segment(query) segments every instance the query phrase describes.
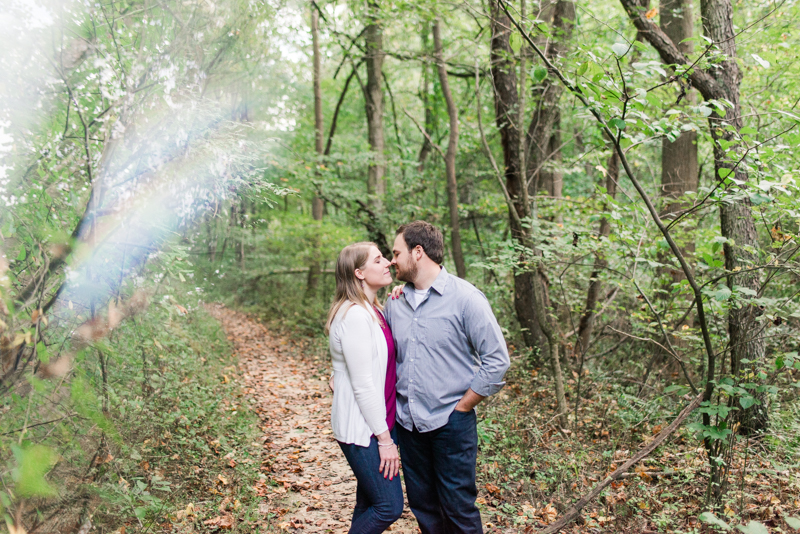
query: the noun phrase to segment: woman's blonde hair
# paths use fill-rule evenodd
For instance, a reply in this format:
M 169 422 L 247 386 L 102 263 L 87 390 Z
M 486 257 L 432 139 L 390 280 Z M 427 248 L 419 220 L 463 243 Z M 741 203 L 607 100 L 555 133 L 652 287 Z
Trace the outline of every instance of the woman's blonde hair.
M 378 248 L 374 242 L 359 242 L 347 246 L 341 251 L 337 259 L 335 270 L 336 289 L 334 299 L 329 311 L 325 329 L 326 334 L 328 334 L 334 319 L 342 306 L 349 302 L 362 306 L 369 311 L 371 305 L 382 310 L 382 306 L 378 301 L 370 303 L 363 289 L 361 281 L 355 275 L 355 269 L 364 269 L 369 259 L 369 253 L 372 248 Z

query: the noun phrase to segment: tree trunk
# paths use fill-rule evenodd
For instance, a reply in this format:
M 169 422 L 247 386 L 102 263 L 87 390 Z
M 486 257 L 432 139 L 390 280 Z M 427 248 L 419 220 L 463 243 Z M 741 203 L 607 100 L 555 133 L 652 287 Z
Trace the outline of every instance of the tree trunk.
M 458 110 L 456 106 L 450 89 L 446 67 L 443 58 L 439 19 L 437 17 L 433 24 L 434 52 L 437 64 L 438 73 L 442 90 L 446 103 L 449 120 L 449 137 L 448 146 L 445 156 L 445 162 L 447 181 L 448 203 L 450 217 L 452 254 L 458 277 L 466 278 L 466 267 L 461 245 L 460 224 L 458 206 L 458 192 L 456 176 L 455 160 L 457 151 L 459 130 L 458 119 Z
M 506 188 L 512 202 L 508 209 L 514 211 L 518 217 L 509 216 L 512 237 L 519 242 L 523 242 L 524 230 L 516 221 L 517 218 L 524 220 L 530 216 L 527 190 L 524 176 L 520 168 L 520 129 L 516 125 L 517 111 L 519 103 L 517 86 L 516 67 L 512 59 L 513 55 L 510 45 L 510 31 L 511 23 L 497 1 L 493 0 L 490 4 L 492 26 L 491 47 L 491 73 L 493 81 L 496 122 L 500 134 L 504 160 L 503 166 Z M 531 348 L 539 348 L 542 342 L 542 333 L 534 311 L 533 273 L 522 263 L 514 272 L 514 304 L 516 315 L 521 327 L 525 344 Z M 524 256 L 520 256 L 520 262 L 524 263 Z
M 547 312 L 550 306 L 544 293 L 545 283 L 539 271 L 540 265 L 536 264 L 541 261 L 538 257 L 534 264 L 536 271 L 534 275 L 533 288 L 538 322 L 541 329 L 548 342 L 549 350 L 549 358 L 554 379 L 557 405 L 557 417 L 562 428 L 566 428 L 568 424 L 568 410 L 565 395 L 559 350 L 560 344 L 550 317 Z
M 601 292 L 602 284 L 599 277 L 608 264 L 601 246 L 597 252 L 587 292 L 587 298 L 585 308 L 579 324 L 579 334 L 580 346 L 576 348 L 582 353 L 586 352 L 590 344 L 596 313 L 596 308 Z M 617 152 L 613 151 L 609 159 L 605 177 L 605 187 L 607 195 L 613 199 L 616 195 L 617 183 L 619 172 L 619 158 Z M 604 216 L 600 222 L 598 236 L 601 241 L 609 236 L 611 227 L 608 219 Z M 604 206 L 603 212 L 608 211 L 608 206 Z
M 366 93 L 366 110 L 368 130 L 368 137 L 373 159 L 368 170 L 367 190 L 373 210 L 380 210 L 385 189 L 385 178 L 383 114 L 382 71 L 384 55 L 381 24 L 378 18 L 379 14 L 379 4 L 374 1 L 368 1 L 367 7 L 368 15 L 368 20 L 365 31 L 367 76 Z
M 424 129 L 429 136 L 432 134 L 434 119 L 433 109 L 429 93 L 430 89 L 430 69 L 427 62 L 423 62 L 422 69 L 422 86 L 420 96 L 424 106 L 425 116 Z M 432 146 L 428 136 L 425 136 L 418 157 L 418 171 L 423 172 L 425 163 L 432 149 Z M 421 35 L 422 47 L 423 53 L 428 54 L 428 38 L 430 29 L 428 25 L 424 25 Z
M 730 0 L 703 0 L 701 4 L 704 31 L 720 48 L 727 58 L 710 72 L 722 88 L 726 99 L 734 105 L 722 118 L 714 112 L 709 118 L 710 128 L 714 145 L 715 175 L 719 180 L 721 175 L 727 173 L 737 180 L 744 182 L 748 180 L 744 165 L 738 164 L 742 154 L 741 146 L 736 140 L 742 125 L 739 90 L 741 75 L 736 59 L 736 46 L 733 25 L 733 10 Z M 724 244 L 725 268 L 729 272 L 757 265 L 759 256 L 750 250 L 758 249 L 757 232 L 749 198 L 733 202 L 720 203 L 720 223 L 722 235 L 729 240 Z M 731 354 L 731 370 L 737 379 L 762 363 L 765 355 L 766 340 L 755 318 L 760 314 L 757 306 L 745 305 L 729 311 L 728 325 Z M 767 431 L 768 413 L 765 404 L 767 395 L 759 395 L 759 402 L 740 413 L 741 433 L 749 434 Z M 760 279 L 757 271 L 729 276 L 728 287 L 739 286 L 747 288 L 758 294 L 760 289 Z M 726 151 L 720 145 L 721 139 L 731 144 Z M 743 360 L 750 360 L 751 364 L 743 364 Z
M 697 133 L 693 131 L 682 132 L 675 141 L 671 141 L 665 136 L 662 141 L 662 155 L 661 194 L 665 201 L 661 216 L 664 220 L 672 220 L 677 213 L 689 207 L 686 203 L 676 201 L 688 191 L 697 191 L 698 183 L 698 166 Z M 693 45 L 690 40 L 693 34 L 692 0 L 662 0 L 660 7 L 660 25 L 664 32 L 685 56 L 693 52 Z M 669 269 L 669 280 L 674 284 L 685 277 L 680 269 Z M 688 238 L 681 251 L 687 256 L 694 253 L 694 242 Z M 695 93 L 689 89 L 685 97 L 688 102 L 692 103 L 696 100 Z
M 234 203 L 231 208 L 232 216 L 232 222 L 237 228 L 236 233 L 239 234 L 234 236 L 234 244 L 236 260 L 239 264 L 241 271 L 245 270 L 245 234 L 244 229 L 246 222 L 246 213 L 244 199 L 241 199 L 238 203 Z
M 715 177 L 719 179 L 734 178 L 745 188 L 748 177 L 743 165 L 737 164 L 742 152 L 737 137 L 742 124 L 739 89 L 741 75 L 736 59 L 736 46 L 732 18 L 733 12 L 730 0 L 702 0 L 701 8 L 704 31 L 726 57 L 724 61 L 716 62 L 710 70 L 696 69 L 689 71 L 688 79 L 706 100 L 729 101 L 732 105 L 723 117 L 713 111 L 709 119 L 710 132 L 714 143 Z M 721 232 L 729 241 L 724 244 L 726 270 L 732 273 L 727 280 L 730 287 L 737 285 L 759 293 L 760 279 L 756 271 L 733 274 L 734 269 L 745 269 L 757 261 L 757 256 L 748 250 L 757 246 L 757 232 L 749 200 L 745 198 L 731 203 L 722 203 L 720 208 Z M 731 310 L 728 317 L 729 345 L 731 352 L 731 368 L 736 373 L 744 373 L 741 362 L 746 358 L 758 366 L 763 360 L 765 351 L 765 339 L 756 320 L 758 308 L 746 304 L 737 309 Z M 648 19 L 634 0 L 620 0 L 623 6 L 635 26 L 657 51 L 666 64 L 689 65 L 687 58 L 665 33 Z M 768 421 L 764 403 L 753 406 L 742 414 L 742 432 L 757 432 L 765 429 Z M 707 398 L 713 391 L 713 385 L 707 388 Z M 704 414 L 704 424 L 709 424 L 710 418 Z M 720 145 L 720 139 L 727 146 L 727 150 Z
M 319 158 L 324 154 L 323 142 L 323 122 L 321 88 L 321 59 L 319 39 L 319 13 L 316 6 L 312 4 L 311 11 L 311 23 L 313 58 L 313 88 L 315 135 L 315 152 Z M 316 296 L 320 275 L 320 262 L 317 254 L 312 253 L 312 260 L 309 267 L 306 290 L 304 299 L 307 303 Z M 312 200 L 312 218 L 316 221 L 322 221 L 324 208 L 324 200 L 316 194 Z M 312 247 L 315 251 L 319 247 L 318 233 L 314 234 Z M 315 172 L 318 180 L 320 178 L 318 168 Z
M 546 191 L 549 196 L 556 199 L 562 197 L 563 187 L 563 170 L 560 165 L 562 160 L 561 146 L 562 142 L 560 127 L 560 113 L 556 107 L 546 151 L 544 157 L 545 162 L 539 173 L 540 190 Z
M 553 139 L 554 128 L 559 121 L 559 111 L 558 107 L 563 87 L 552 72 L 546 78 L 532 88 L 532 92 L 535 105 L 527 136 L 528 143 L 527 174 L 531 194 L 535 194 L 542 188 L 546 188 L 551 196 L 561 196 L 561 176 L 552 164 L 554 155 L 560 160 L 560 135 Z M 575 4 L 568 0 L 559 0 L 554 7 L 552 27 L 554 37 L 545 50 L 545 55 L 553 62 L 564 56 L 567 43 L 571 38 L 575 17 Z

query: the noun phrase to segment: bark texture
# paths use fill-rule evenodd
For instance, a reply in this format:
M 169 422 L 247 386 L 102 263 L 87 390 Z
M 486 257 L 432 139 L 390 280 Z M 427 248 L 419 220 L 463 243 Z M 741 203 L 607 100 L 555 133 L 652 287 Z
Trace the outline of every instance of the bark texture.
M 432 133 L 434 121 L 434 117 L 431 99 L 429 94 L 430 88 L 430 68 L 427 62 L 422 62 L 422 86 L 420 90 L 420 95 L 425 111 L 425 119 L 424 128 L 428 135 L 424 137 L 423 143 L 418 154 L 418 171 L 423 172 L 425 163 L 432 149 L 432 146 L 428 136 Z M 428 53 L 429 46 L 428 41 L 430 28 L 426 25 L 421 32 L 421 41 L 423 53 Z
M 452 254 L 458 277 L 466 278 L 466 267 L 461 244 L 459 211 L 458 206 L 458 192 L 456 176 L 455 160 L 458 147 L 459 126 L 458 121 L 458 110 L 456 106 L 450 89 L 446 67 L 443 58 L 443 48 L 442 44 L 439 19 L 437 18 L 433 25 L 434 51 L 440 83 L 445 100 L 449 119 L 449 137 L 448 146 L 445 156 L 446 177 L 450 220 Z
M 368 169 L 367 189 L 370 196 L 370 205 L 375 209 L 380 209 L 382 198 L 385 193 L 385 182 L 384 175 L 385 171 L 384 152 L 385 142 L 384 138 L 383 115 L 384 107 L 382 85 L 382 67 L 384 58 L 382 26 L 379 17 L 379 6 L 377 2 L 369 1 L 367 5 L 368 19 L 365 32 L 367 77 L 366 90 L 366 110 L 368 130 L 368 139 L 373 156 L 373 160 Z
M 697 191 L 698 183 L 698 166 L 697 133 L 693 131 L 682 132 L 678 138 L 672 141 L 665 137 L 662 141 L 662 159 L 661 194 L 665 202 L 661 215 L 664 220 L 671 220 L 679 212 L 689 207 L 685 202 L 677 201 L 688 191 Z M 662 0 L 660 7 L 660 25 L 664 32 L 678 47 L 681 52 L 687 55 L 693 53 L 693 43 L 687 40 L 693 37 L 692 0 Z M 694 242 L 689 238 L 682 248 L 684 255 L 691 255 L 694 251 Z M 683 273 L 678 269 L 669 269 L 671 281 L 676 282 L 683 278 Z M 695 102 L 695 93 L 690 89 L 684 89 L 686 101 Z
M 738 180 L 746 182 L 748 178 L 743 166 L 738 164 L 743 151 L 735 139 L 743 125 L 741 114 L 739 86 L 741 82 L 741 73 L 736 59 L 736 44 L 733 26 L 733 10 L 730 0 L 704 0 L 701 5 L 704 32 L 716 43 L 726 58 L 717 69 L 711 71 L 723 91 L 723 97 L 728 99 L 733 105 L 722 118 L 714 112 L 709 119 L 714 146 L 715 176 L 719 178 L 721 169 L 732 169 L 731 174 Z M 757 249 L 757 233 L 749 199 L 745 198 L 737 202 L 720 204 L 721 233 L 730 240 L 724 244 L 725 266 L 728 271 L 747 269 L 757 264 L 759 258 L 746 248 Z M 759 314 L 759 308 L 750 304 L 729 311 L 728 323 L 731 364 L 733 375 L 741 378 L 754 364 L 744 366 L 741 362 L 746 359 L 752 361 L 757 366 L 762 362 L 765 355 L 766 340 L 756 319 Z M 766 431 L 768 422 L 765 395 L 761 395 L 758 403 L 740 413 L 741 431 L 746 434 Z M 758 294 L 760 290 L 760 277 L 757 271 L 728 277 L 729 287 L 736 285 L 748 288 Z M 726 150 L 721 147 L 719 140 L 734 144 Z
M 564 89 L 553 72 L 548 72 L 548 76 L 532 88 L 532 100 L 534 108 L 527 134 L 527 174 L 531 192 L 535 194 L 542 189 L 546 190 L 550 196 L 560 197 L 563 175 L 553 163 L 560 159 L 560 151 L 561 139 L 556 127 L 560 121 L 558 105 Z M 551 62 L 556 62 L 564 55 L 568 42 L 571 38 L 575 17 L 575 6 L 572 1 L 558 0 L 553 10 L 552 28 L 553 38 L 546 46 L 545 54 Z
M 313 56 L 313 71 L 312 75 L 313 83 L 315 138 L 315 151 L 318 157 L 322 156 L 324 151 L 323 145 L 324 141 L 321 88 L 321 57 L 319 39 L 319 13 L 314 4 L 311 8 L 311 25 Z M 308 301 L 316 296 L 321 272 L 320 263 L 315 257 L 310 264 L 307 280 L 305 300 Z M 312 200 L 312 218 L 316 221 L 322 221 L 324 208 L 324 200 L 316 194 Z M 312 245 L 318 245 L 317 241 Z M 316 174 L 319 179 L 318 170 Z
M 511 201 L 510 210 L 514 210 L 516 217 L 510 214 L 511 233 L 514 238 L 521 242 L 525 231 L 516 220 L 530 217 L 527 191 L 524 174 L 520 168 L 520 128 L 516 123 L 519 103 L 516 70 L 510 45 L 510 21 L 496 0 L 490 4 L 492 26 L 491 49 L 491 74 L 493 83 L 496 123 L 500 134 L 504 160 L 503 165 L 505 185 Z M 542 342 L 542 334 L 534 310 L 533 274 L 528 268 L 515 270 L 514 279 L 514 304 L 516 315 L 522 329 L 524 341 L 528 347 L 539 348 Z

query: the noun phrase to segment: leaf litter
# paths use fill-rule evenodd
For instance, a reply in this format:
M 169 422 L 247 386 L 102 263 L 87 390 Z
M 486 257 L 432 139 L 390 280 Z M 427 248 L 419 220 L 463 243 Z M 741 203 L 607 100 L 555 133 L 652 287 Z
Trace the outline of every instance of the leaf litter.
M 264 441 L 260 469 L 263 476 L 253 489 L 258 498 L 263 500 L 259 508 L 281 531 L 324 532 L 347 532 L 355 503 L 356 483 L 354 476 L 330 430 L 330 410 L 332 397 L 327 384 L 327 376 L 321 375 L 317 363 L 306 352 L 306 342 L 287 338 L 272 332 L 263 325 L 243 314 L 220 306 L 209 306 L 209 312 L 220 321 L 238 357 L 251 407 L 258 414 Z M 403 515 L 391 528 L 391 532 L 402 534 L 417 534 L 418 530 L 416 522 L 406 503 Z M 224 515 L 205 522 L 210 527 L 229 528 Z

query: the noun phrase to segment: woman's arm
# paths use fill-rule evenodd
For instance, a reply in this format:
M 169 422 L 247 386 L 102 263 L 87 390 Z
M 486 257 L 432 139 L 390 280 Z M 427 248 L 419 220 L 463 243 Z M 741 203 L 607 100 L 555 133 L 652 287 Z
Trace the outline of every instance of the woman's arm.
M 383 388 L 378 388 L 373 379 L 373 362 L 375 348 L 372 333 L 372 318 L 369 312 L 358 306 L 353 306 L 348 312 L 341 324 L 340 337 L 347 371 L 357 404 L 372 433 L 377 437 L 389 432 L 386 422 L 386 409 Z

